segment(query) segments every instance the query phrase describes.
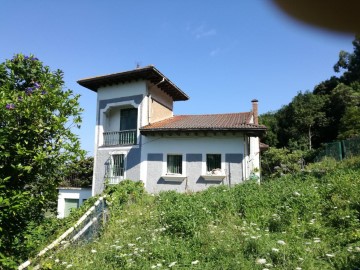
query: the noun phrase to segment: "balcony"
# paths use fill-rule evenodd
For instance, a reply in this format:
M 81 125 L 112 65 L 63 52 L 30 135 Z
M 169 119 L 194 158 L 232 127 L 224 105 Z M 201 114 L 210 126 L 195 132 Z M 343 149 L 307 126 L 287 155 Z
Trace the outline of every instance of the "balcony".
M 103 135 L 104 140 L 103 142 L 103 146 L 125 145 L 132 145 L 136 144 L 137 140 L 137 138 L 136 129 L 132 130 L 116 131 L 107 132 L 104 132 Z

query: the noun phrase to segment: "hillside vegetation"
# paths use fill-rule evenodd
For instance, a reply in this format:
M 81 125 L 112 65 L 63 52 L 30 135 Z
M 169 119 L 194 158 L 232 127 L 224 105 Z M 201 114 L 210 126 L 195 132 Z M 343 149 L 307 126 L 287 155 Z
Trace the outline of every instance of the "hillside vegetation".
M 145 194 L 141 184 L 126 181 L 110 190 L 110 219 L 99 238 L 92 242 L 77 245 L 58 252 L 42 262 L 42 269 L 228 269 L 357 269 L 360 265 L 360 158 L 355 158 L 338 163 L 329 160 L 308 167 L 306 171 L 293 176 L 286 176 L 260 184 L 250 181 L 232 188 L 221 186 L 197 193 L 185 194 L 166 192 L 156 195 Z

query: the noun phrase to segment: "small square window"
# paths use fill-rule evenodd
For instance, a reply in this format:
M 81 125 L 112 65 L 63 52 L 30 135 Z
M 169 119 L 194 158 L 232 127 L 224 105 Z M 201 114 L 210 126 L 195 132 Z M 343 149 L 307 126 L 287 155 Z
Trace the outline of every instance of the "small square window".
M 207 154 L 206 157 L 206 167 L 208 172 L 210 172 L 214 170 L 221 169 L 221 154 Z
M 182 174 L 182 155 L 167 155 L 167 173 L 170 174 Z

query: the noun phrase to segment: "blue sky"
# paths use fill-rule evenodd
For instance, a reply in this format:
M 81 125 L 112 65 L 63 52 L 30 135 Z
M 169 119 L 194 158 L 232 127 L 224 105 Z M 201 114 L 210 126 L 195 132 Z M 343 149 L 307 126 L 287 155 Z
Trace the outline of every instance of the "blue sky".
M 134 69 L 138 63 L 142 66 L 153 64 L 186 93 L 191 97 L 189 101 L 175 103 L 175 114 L 197 114 L 238 112 L 251 110 L 251 100 L 255 98 L 259 99 L 259 112 L 263 113 L 276 110 L 289 103 L 298 91 L 312 90 L 315 85 L 335 74 L 332 69 L 337 60 L 340 50 L 352 51 L 352 35 L 336 34 L 309 27 L 291 20 L 270 4 L 269 0 L 230 1 L 151 0 L 126 1 L 114 0 L 66 0 L 58 1 L 30 0 L 2 1 L 0 12 L 0 63 L 18 53 L 33 54 L 54 70 L 58 68 L 64 70 L 66 86 L 81 95 L 81 105 L 84 109 L 83 122 L 79 135 L 83 148 L 93 154 L 94 142 L 96 94 L 78 85 L 76 81 L 83 78 Z

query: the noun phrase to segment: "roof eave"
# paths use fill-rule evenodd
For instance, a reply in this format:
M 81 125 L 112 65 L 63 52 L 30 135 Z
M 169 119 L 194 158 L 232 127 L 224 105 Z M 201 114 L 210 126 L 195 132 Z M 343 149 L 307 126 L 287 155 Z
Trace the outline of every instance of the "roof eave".
M 164 81 L 158 85 L 160 89 L 172 97 L 174 101 L 184 101 L 189 99 L 189 96 L 186 94 L 171 81 L 158 70 L 153 66 L 148 66 L 146 67 L 137 69 L 123 72 L 100 76 L 82 79 L 77 81 L 78 84 L 95 92 L 97 92 L 100 87 L 108 85 L 112 85 L 137 80 L 147 80 L 155 84 L 157 84 L 164 79 Z
M 252 135 L 257 136 L 265 134 L 266 130 L 266 128 L 260 127 L 258 128 L 209 128 L 205 129 L 183 128 L 174 128 L 168 129 L 164 128 L 158 129 L 160 128 L 148 129 L 140 129 L 140 134 L 146 136 L 146 135 L 159 134 L 175 133 L 204 132 L 240 132 L 245 133 L 249 135 Z

